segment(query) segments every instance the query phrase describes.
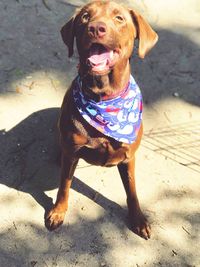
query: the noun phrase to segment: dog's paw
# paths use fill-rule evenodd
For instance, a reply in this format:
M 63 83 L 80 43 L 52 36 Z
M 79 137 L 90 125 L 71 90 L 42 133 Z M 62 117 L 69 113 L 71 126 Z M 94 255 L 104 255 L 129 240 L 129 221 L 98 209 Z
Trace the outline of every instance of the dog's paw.
M 64 220 L 65 214 L 65 212 L 62 212 L 58 211 L 54 208 L 52 208 L 45 216 L 45 224 L 46 228 L 50 231 L 52 231 L 56 229 L 61 225 L 62 225 Z
M 130 216 L 131 228 L 133 231 L 135 233 L 141 237 L 147 240 L 150 238 L 151 234 L 151 228 L 149 223 L 145 216 L 144 216 L 142 212 L 137 212 L 139 213 Z

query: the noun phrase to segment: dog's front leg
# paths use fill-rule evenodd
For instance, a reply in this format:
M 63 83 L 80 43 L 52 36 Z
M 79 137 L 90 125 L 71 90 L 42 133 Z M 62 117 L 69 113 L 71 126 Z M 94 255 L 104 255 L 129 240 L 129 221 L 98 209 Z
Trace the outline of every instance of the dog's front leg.
M 150 238 L 150 227 L 147 221 L 140 208 L 139 202 L 137 197 L 135 181 L 135 158 L 126 163 L 122 163 L 118 165 L 118 169 L 125 189 L 127 196 L 127 203 L 128 207 L 131 226 L 132 227 L 134 232 L 142 237 L 146 239 Z
M 66 211 L 67 211 L 68 205 L 69 190 L 71 186 L 73 175 L 78 162 L 78 159 L 73 159 L 69 157 L 63 153 L 62 155 L 61 162 L 61 179 L 59 188 L 55 205 L 53 207 L 48 213 L 45 217 L 45 224 L 47 228 L 47 229 L 51 231 L 56 229 L 57 228 L 63 223 Z

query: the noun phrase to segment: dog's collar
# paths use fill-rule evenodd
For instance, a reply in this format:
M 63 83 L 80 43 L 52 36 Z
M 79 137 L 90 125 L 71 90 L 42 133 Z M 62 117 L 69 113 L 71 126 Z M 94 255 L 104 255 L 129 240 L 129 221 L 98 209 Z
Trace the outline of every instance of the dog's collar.
M 123 88 L 120 92 L 114 93 L 108 96 L 106 95 L 102 95 L 101 98 L 102 101 L 110 100 L 121 96 L 126 92 L 129 86 L 129 83 L 131 82 L 128 82 L 124 89 Z
M 133 77 L 131 75 L 130 78 L 129 83 L 126 89 L 122 91 L 120 95 L 112 99 L 96 102 L 90 99 L 86 99 L 82 91 L 82 85 L 81 80 L 78 75 L 73 84 L 73 93 L 74 101 L 80 113 L 85 120 L 91 125 L 99 131 L 105 135 L 113 138 L 118 141 L 130 144 L 136 140 L 141 123 L 142 117 L 142 98 L 140 90 Z

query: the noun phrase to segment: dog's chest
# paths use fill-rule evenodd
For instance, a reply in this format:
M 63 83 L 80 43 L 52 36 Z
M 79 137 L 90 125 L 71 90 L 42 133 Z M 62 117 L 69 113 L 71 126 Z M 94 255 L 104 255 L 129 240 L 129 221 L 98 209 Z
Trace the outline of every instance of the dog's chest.
M 77 153 L 79 157 L 84 159 L 85 160 L 89 163 L 94 165 L 107 166 L 113 166 L 118 164 L 126 160 L 130 157 L 130 151 L 129 146 L 123 146 L 121 143 L 117 142 L 112 143 L 112 142 L 105 137 L 106 138 L 88 138 L 88 143 L 82 146 L 78 149 Z
M 126 160 L 130 158 L 130 154 L 131 148 L 129 144 L 125 144 L 117 141 L 101 133 L 93 127 L 86 122 L 84 120 L 80 115 L 76 113 L 76 119 L 73 120 L 73 127 L 75 128 L 73 132 L 69 133 L 68 138 L 68 144 L 73 143 L 73 149 L 75 153 L 78 158 L 82 158 L 91 164 L 105 166 L 110 166 L 119 164 L 121 162 Z

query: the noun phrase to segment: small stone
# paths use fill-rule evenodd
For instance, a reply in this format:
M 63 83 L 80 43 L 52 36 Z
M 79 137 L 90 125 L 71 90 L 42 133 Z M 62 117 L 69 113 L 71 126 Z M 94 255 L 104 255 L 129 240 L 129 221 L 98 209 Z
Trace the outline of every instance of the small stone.
M 174 92 L 173 95 L 175 97 L 179 97 L 179 93 L 178 92 Z

